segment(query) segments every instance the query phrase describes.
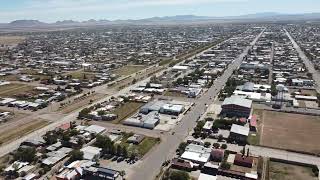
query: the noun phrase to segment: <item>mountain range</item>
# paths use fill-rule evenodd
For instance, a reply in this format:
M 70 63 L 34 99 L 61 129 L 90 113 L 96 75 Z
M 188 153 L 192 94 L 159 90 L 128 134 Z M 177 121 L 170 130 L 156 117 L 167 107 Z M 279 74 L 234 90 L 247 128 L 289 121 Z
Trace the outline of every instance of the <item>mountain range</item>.
M 210 22 L 214 23 L 229 22 L 248 22 L 285 21 L 320 21 L 320 13 L 291 14 L 284 14 L 272 12 L 267 12 L 263 13 L 249 14 L 244 15 L 236 16 L 214 17 L 206 16 L 184 15 L 157 17 L 133 20 L 129 19 L 130 20 L 97 20 L 91 19 L 87 21 L 83 21 L 81 22 L 77 21 L 69 20 L 58 21 L 54 23 L 48 23 L 42 22 L 38 20 L 16 20 L 9 23 L 4 23 L 0 24 L 0 27 L 10 28 L 11 27 L 55 27 L 82 26 L 87 26 L 91 25 L 96 26 L 101 25 L 124 24 L 176 24 L 197 23 L 201 23 Z

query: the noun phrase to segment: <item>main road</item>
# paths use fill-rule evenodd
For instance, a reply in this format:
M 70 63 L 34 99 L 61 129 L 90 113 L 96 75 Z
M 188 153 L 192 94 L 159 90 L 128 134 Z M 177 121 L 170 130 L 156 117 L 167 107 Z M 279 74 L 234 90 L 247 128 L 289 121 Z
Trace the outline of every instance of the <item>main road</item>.
M 285 29 L 283 30 L 285 31 L 287 36 L 288 36 L 290 40 L 293 45 L 293 46 L 298 53 L 300 57 L 303 61 L 305 65 L 309 72 L 310 74 L 311 72 L 313 76 L 313 80 L 314 80 L 316 84 L 316 88 L 317 92 L 320 92 L 320 76 L 318 71 L 316 70 L 315 69 L 313 63 L 312 63 L 301 49 L 294 39 L 292 37 L 289 32 Z
M 128 175 L 130 180 L 140 180 L 144 179 L 147 180 L 151 180 L 155 178 L 160 169 L 163 162 L 174 157 L 175 151 L 178 147 L 178 146 L 185 138 L 193 127 L 195 127 L 197 119 L 205 112 L 206 108 L 206 104 L 210 104 L 224 86 L 229 78 L 236 69 L 240 66 L 243 59 L 248 53 L 249 49 L 253 46 L 263 33 L 264 29 L 250 44 L 250 46 L 246 47 L 242 54 L 237 57 L 232 64 L 230 64 L 223 74 L 215 81 L 213 86 L 197 100 L 196 105 L 183 117 L 181 121 L 172 131 L 176 133 L 172 134 L 167 134 L 169 133 L 163 135 L 161 143 L 147 155 L 139 165 L 133 169 L 133 173 Z

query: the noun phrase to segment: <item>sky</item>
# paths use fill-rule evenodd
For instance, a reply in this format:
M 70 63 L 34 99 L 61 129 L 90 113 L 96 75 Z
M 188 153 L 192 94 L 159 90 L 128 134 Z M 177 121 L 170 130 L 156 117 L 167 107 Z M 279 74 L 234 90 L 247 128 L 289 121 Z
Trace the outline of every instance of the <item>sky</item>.
M 60 20 L 73 20 L 80 21 L 92 19 L 98 20 L 103 19 L 113 20 L 120 19 L 138 19 L 159 16 L 189 15 L 210 16 L 220 17 L 223 16 L 233 16 L 266 12 L 275 12 L 288 14 L 303 13 L 315 13 L 320 12 L 320 0 L 0 0 L 0 23 L 4 23 L 22 19 L 33 19 L 45 22 L 54 22 Z

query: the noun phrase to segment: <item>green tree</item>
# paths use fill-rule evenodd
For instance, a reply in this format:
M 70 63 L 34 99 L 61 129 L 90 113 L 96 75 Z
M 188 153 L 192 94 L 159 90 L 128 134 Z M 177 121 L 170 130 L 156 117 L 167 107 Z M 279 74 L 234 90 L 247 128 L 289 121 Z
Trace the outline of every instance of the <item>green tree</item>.
M 56 143 L 58 139 L 58 137 L 57 133 L 50 131 L 48 131 L 43 137 L 43 138 L 46 142 L 47 145 L 50 145 Z
M 172 180 L 189 180 L 190 178 L 189 174 L 187 172 L 176 170 L 173 171 L 172 170 L 169 176 L 169 179 Z
M 72 162 L 79 160 L 82 160 L 83 158 L 83 152 L 77 149 L 70 152 L 70 157 L 69 161 Z
M 122 155 L 125 159 L 126 158 L 128 157 L 128 153 L 127 148 L 126 146 L 122 146 Z
M 25 148 L 19 148 L 14 154 L 14 156 L 13 154 L 15 160 L 18 160 L 24 162 L 30 162 L 30 163 L 35 161 L 36 159 L 36 149 L 32 147 L 29 147 Z
M 185 147 L 186 148 L 188 144 L 185 142 L 181 142 L 178 147 L 178 151 L 180 155 L 181 154 L 185 151 Z

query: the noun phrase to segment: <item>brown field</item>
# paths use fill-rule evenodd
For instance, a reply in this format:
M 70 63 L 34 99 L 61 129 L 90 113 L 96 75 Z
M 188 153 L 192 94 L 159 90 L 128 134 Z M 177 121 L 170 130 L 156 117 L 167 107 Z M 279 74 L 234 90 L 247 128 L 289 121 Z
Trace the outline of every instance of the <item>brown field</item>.
M 24 93 L 29 92 L 30 92 L 35 88 L 32 86 L 21 84 L 10 84 L 8 85 L 0 86 L 0 97 L 11 97 L 15 95 L 16 94 Z
M 311 153 L 315 153 L 320 154 L 320 146 L 318 138 L 320 137 L 320 117 L 307 115 L 288 113 L 284 113 L 272 111 L 263 111 L 263 118 L 261 133 L 260 145 L 278 148 L 299 151 Z
M 269 168 L 269 176 L 270 180 L 315 180 L 317 179 L 313 173 L 311 168 L 307 167 L 299 166 L 295 165 L 287 164 L 276 162 L 270 161 Z
M 0 138 L 0 144 L 4 144 L 12 141 L 28 134 L 34 131 L 42 128 L 49 124 L 49 123 L 50 122 L 39 119 L 37 119 L 20 126 L 12 129 L 8 129 L 1 133 Z
M 10 45 L 16 45 L 24 41 L 25 39 L 25 37 L 23 36 L 0 36 L 0 44 L 8 45 L 12 46 Z
M 113 71 L 113 73 L 114 73 L 121 76 L 127 76 L 142 70 L 146 68 L 145 66 L 137 65 L 126 65 L 128 66 L 124 66 Z

